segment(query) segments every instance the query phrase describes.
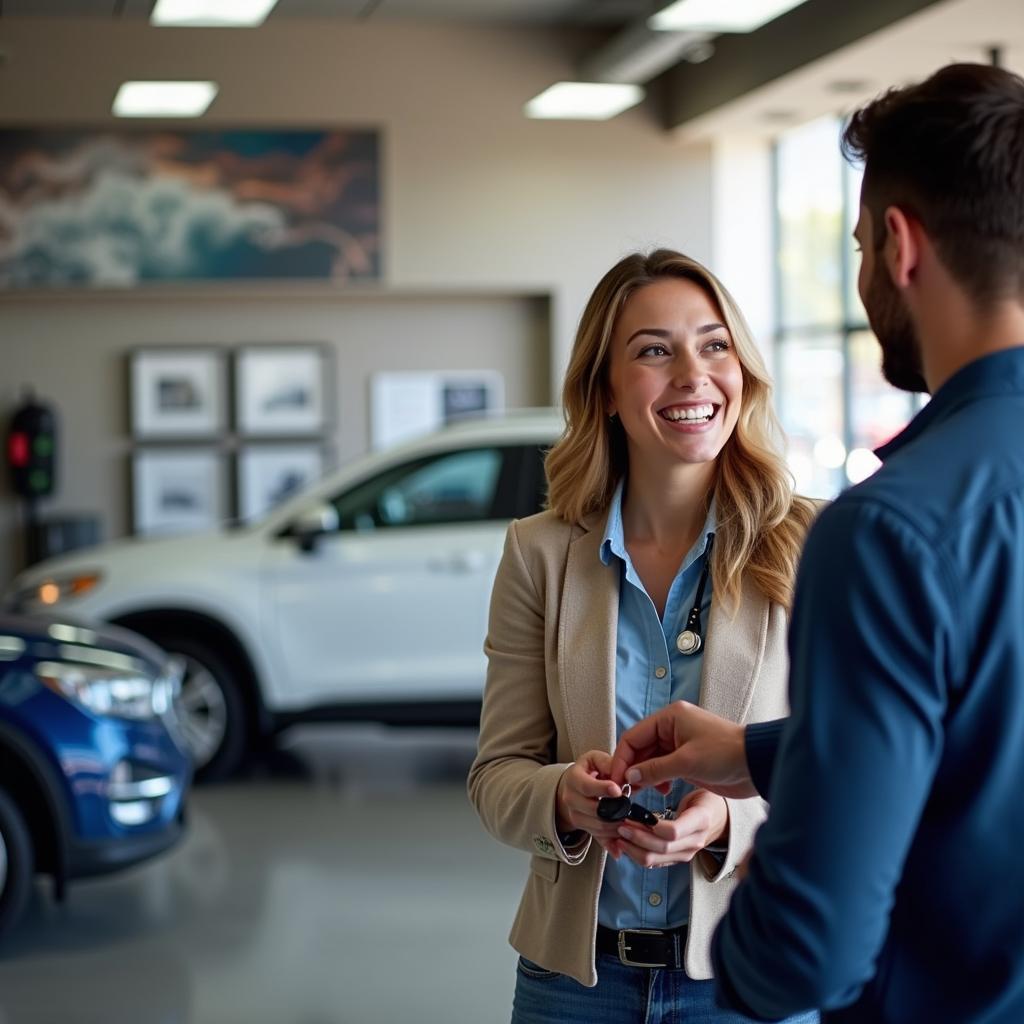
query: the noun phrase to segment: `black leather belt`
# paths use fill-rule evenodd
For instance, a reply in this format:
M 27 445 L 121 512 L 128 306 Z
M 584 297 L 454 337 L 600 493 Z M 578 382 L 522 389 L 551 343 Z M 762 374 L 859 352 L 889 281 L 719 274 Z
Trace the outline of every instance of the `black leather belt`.
M 616 930 L 597 925 L 596 952 L 615 956 L 624 964 L 629 966 L 675 970 L 683 970 L 687 931 L 686 926 L 670 930 L 636 929 Z

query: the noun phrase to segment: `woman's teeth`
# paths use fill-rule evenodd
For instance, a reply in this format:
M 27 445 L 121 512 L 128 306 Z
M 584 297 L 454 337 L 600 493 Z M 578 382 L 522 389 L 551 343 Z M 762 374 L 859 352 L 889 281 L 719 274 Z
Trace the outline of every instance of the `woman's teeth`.
M 662 417 L 675 422 L 706 422 L 712 418 L 715 412 L 714 406 L 710 403 L 698 406 L 668 408 L 661 411 Z

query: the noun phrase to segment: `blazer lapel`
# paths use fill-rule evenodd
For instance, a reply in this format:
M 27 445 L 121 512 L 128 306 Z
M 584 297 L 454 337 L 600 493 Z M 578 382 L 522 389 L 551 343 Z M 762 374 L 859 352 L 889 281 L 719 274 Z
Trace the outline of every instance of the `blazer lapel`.
M 700 705 L 713 713 L 737 722 L 744 721 L 749 710 L 754 688 L 764 657 L 769 621 L 769 602 L 745 576 L 743 582 L 741 603 L 734 616 L 713 599 L 711 604 L 700 691 Z
M 592 748 L 611 752 L 615 743 L 614 689 L 619 580 L 619 573 L 614 565 L 606 566 L 599 556 L 603 517 L 597 516 L 585 521 L 583 533 L 570 542 L 562 590 L 558 638 L 558 664 L 564 715 L 573 756 L 578 757 Z

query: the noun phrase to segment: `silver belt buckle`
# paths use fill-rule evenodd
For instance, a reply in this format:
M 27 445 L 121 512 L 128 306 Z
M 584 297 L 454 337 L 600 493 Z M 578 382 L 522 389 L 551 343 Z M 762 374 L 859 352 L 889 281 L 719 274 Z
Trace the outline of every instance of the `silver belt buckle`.
M 627 957 L 631 947 L 626 944 L 626 934 L 643 934 L 660 936 L 664 934 L 661 930 L 653 929 L 623 929 L 618 931 L 618 939 L 617 943 L 619 959 L 624 965 L 651 968 L 661 968 L 666 967 L 667 963 L 652 963 L 633 960 Z

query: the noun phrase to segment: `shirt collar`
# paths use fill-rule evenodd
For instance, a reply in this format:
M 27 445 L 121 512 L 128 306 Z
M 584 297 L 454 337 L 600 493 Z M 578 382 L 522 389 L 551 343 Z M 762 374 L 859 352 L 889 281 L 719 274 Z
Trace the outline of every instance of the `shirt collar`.
M 965 403 L 980 398 L 1001 394 L 1024 393 L 1024 345 L 987 355 L 973 361 L 958 371 L 937 390 L 929 402 L 898 435 L 876 450 L 875 454 L 884 461 L 915 439 L 932 425 L 945 419 Z
M 605 565 L 610 564 L 613 554 L 625 562 L 629 561 L 625 546 L 622 516 L 622 501 L 625 484 L 625 477 L 619 481 L 610 503 L 604 532 L 599 551 L 600 558 Z M 707 538 L 717 531 L 716 504 L 712 497 L 701 535 L 683 563 L 691 561 L 691 555 L 705 552 L 707 545 Z

